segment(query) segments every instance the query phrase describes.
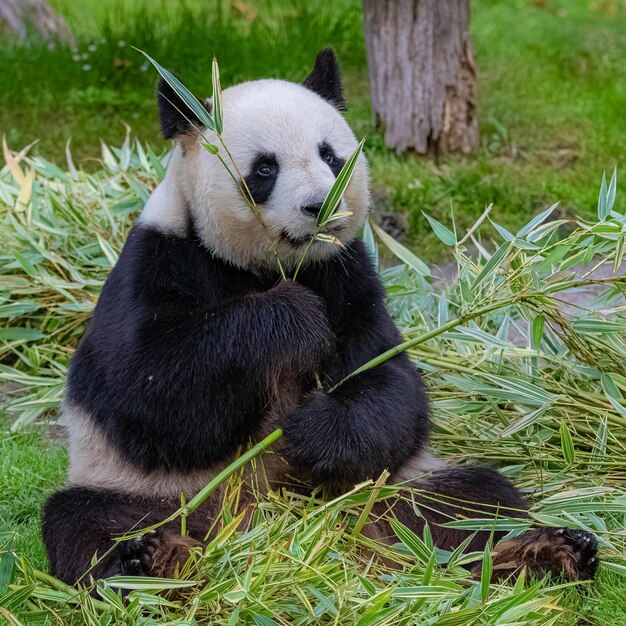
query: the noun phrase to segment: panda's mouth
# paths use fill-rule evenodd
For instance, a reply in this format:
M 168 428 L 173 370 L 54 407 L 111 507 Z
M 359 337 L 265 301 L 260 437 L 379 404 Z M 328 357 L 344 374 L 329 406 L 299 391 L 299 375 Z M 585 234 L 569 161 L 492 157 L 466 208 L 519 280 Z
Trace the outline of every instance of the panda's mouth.
M 282 231 L 280 235 L 280 239 L 288 244 L 293 247 L 299 247 L 309 242 L 312 236 L 308 236 L 300 238 L 295 238 L 287 233 L 286 231 Z
M 284 229 L 280 234 L 280 240 L 285 242 L 294 247 L 300 247 L 308 244 L 314 235 L 314 233 L 301 237 L 295 237 L 286 231 Z M 320 232 L 323 234 L 330 235 L 338 237 L 344 229 L 344 225 L 340 225 L 332 228 L 327 228 Z

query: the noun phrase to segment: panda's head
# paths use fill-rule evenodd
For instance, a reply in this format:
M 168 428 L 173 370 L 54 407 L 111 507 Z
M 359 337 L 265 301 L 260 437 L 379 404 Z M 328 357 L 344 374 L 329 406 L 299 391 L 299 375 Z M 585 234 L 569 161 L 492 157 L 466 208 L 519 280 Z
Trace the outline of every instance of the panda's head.
M 264 222 L 275 241 L 280 259 L 289 268 L 298 262 L 316 228 L 316 218 L 322 203 L 345 162 L 357 147 L 357 140 L 341 113 L 345 106 L 337 61 L 331 50 L 324 50 L 318 54 L 313 71 L 302 84 L 278 80 L 256 80 L 231 87 L 223 91 L 223 138 L 258 206 Z M 161 82 L 157 91 L 163 136 L 177 141 L 165 178 L 147 205 L 141 219 L 167 232 L 182 234 L 191 224 L 205 246 L 220 258 L 245 269 L 276 267 L 267 234 L 254 215 L 231 176 L 217 157 L 201 147 L 204 141 L 219 145 L 221 155 L 234 171 L 226 154 L 213 133 L 186 119 L 187 110 L 167 83 Z M 353 212 L 351 216 L 331 222 L 326 231 L 345 244 L 353 239 L 364 222 L 369 200 L 368 173 L 365 157 L 361 155 L 339 209 Z M 315 241 L 307 255 L 307 261 L 321 260 L 340 251 L 339 245 Z

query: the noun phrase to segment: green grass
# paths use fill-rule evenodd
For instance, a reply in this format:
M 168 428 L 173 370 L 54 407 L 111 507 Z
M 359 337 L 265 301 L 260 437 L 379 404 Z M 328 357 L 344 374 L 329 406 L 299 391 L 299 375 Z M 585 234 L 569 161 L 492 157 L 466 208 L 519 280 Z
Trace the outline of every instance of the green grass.
M 9 529 L 18 532 L 17 550 L 39 567 L 45 567 L 45 551 L 41 541 L 39 524 L 41 508 L 45 497 L 53 486 L 62 484 L 65 478 L 66 462 L 66 450 L 48 431 L 44 422 L 27 431 L 10 432 L 11 423 L 6 413 L 0 413 L 0 430 L 2 434 L 0 441 L 0 492 L 2 496 L 0 503 L 0 528 Z
M 43 45 L 24 48 L 0 44 L 0 128 L 14 149 L 38 138 L 41 154 L 62 165 L 65 143 L 71 135 L 75 157 L 89 168 L 99 153 L 99 138 L 117 144 L 124 133 L 122 122 L 129 123 L 140 138 L 151 143 L 157 152 L 161 145 L 153 96 L 155 78 L 131 43 L 172 67 L 199 94 L 209 93 L 211 55 L 218 53 L 223 84 L 267 75 L 301 81 L 310 68 L 316 51 L 324 45 L 334 45 L 342 61 L 351 109 L 347 117 L 360 136 L 368 132 L 367 152 L 371 162 L 376 205 L 381 209 L 403 212 L 410 226 L 409 244 L 429 258 L 438 258 L 442 251 L 430 234 L 421 209 L 443 218 L 453 208 L 460 225 L 470 225 L 489 202 L 495 202 L 494 217 L 513 229 L 546 204 L 560 199 L 562 215 L 592 215 L 596 174 L 623 163 L 623 146 L 626 140 L 626 65 L 621 61 L 626 44 L 626 9 L 620 0 L 474 1 L 472 26 L 479 76 L 481 143 L 475 158 L 451 157 L 438 164 L 411 156 L 399 158 L 384 147 L 383 137 L 372 129 L 359 1 L 263 0 L 255 3 L 258 17 L 252 22 L 224 2 L 158 3 L 101 1 L 82 3 L 58 0 L 56 6 L 66 14 L 78 36 L 78 61 L 65 49 L 50 51 Z
M 438 567 L 449 555 L 434 551 L 428 537 L 407 536 L 394 548 L 371 544 L 354 529 L 373 497 L 388 497 L 390 486 L 376 495 L 369 484 L 327 504 L 290 494 L 261 499 L 252 532 L 241 533 L 230 522 L 237 513 L 226 506 L 222 512 L 223 532 L 198 560 L 198 570 L 181 573 L 186 589 L 168 604 L 155 598 L 156 587 L 132 594 L 132 603 L 121 606 L 108 583 L 100 583 L 97 602 L 80 595 L 79 605 L 72 604 L 76 592 L 45 576 L 45 561 L 38 533 L 39 511 L 45 495 L 63 483 L 66 455 L 62 444 L 53 440 L 43 421 L 55 416 L 68 361 L 130 226 L 146 197 L 162 175 L 162 160 L 129 138 L 122 147 L 104 150 L 104 164 L 91 173 L 63 171 L 40 157 L 27 157 L 0 172 L 0 289 L 0 381 L 10 383 L 8 417 L 1 422 L 0 586 L 11 578 L 14 589 L 1 599 L 24 623 L 136 624 L 149 615 L 158 623 L 173 623 L 193 613 L 200 624 L 354 624 L 407 625 L 429 618 L 432 624 L 462 625 L 509 624 L 572 626 L 581 615 L 597 626 L 626 624 L 626 608 L 620 603 L 626 591 L 625 533 L 626 503 L 624 453 L 626 446 L 626 320 L 623 309 L 626 277 L 605 279 L 597 296 L 565 316 L 559 295 L 578 281 L 567 272 L 573 262 L 590 260 L 610 266 L 624 258 L 624 212 L 613 211 L 605 220 L 582 224 L 550 222 L 547 214 L 535 219 L 514 238 L 485 224 L 475 236 L 490 253 L 468 249 L 455 234 L 435 224 L 460 270 L 449 286 L 433 281 L 426 266 L 394 240 L 381 239 L 403 263 L 383 270 L 390 311 L 410 343 L 404 348 L 423 371 L 431 399 L 434 449 L 453 462 L 472 460 L 497 466 L 521 488 L 533 504 L 531 516 L 536 523 L 591 528 L 602 540 L 602 565 L 597 581 L 574 588 L 551 581 L 483 586 L 470 581 L 458 564 Z M 368 562 L 368 554 L 390 555 L 404 563 L 401 571 Z M 163 589 L 180 583 L 139 581 Z M 374 254 L 376 246 L 372 232 L 364 236 Z M 7 545 L 7 534 L 17 533 L 17 545 Z M 473 527 L 491 528 L 491 521 L 472 523 Z M 612 194 L 604 192 L 603 207 Z

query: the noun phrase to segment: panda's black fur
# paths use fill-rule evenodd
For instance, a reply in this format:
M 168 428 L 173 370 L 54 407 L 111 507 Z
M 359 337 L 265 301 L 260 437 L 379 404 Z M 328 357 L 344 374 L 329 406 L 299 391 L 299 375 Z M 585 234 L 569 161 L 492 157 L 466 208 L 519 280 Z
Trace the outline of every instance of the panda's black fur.
M 186 239 L 164 235 L 149 227 L 137 226 L 130 233 L 119 260 L 106 283 L 89 328 L 74 358 L 68 380 L 66 400 L 88 409 L 105 434 L 124 456 L 148 472 L 159 467 L 189 471 L 208 466 L 245 441 L 258 429 L 268 402 L 267 376 L 281 364 L 301 379 L 303 387 L 313 390 L 317 372 L 327 389 L 369 359 L 397 344 L 401 339 L 385 308 L 381 284 L 361 242 L 355 241 L 330 261 L 310 266 L 300 273 L 297 283 L 281 281 L 278 274 L 257 275 L 226 264 L 204 249 L 191 231 Z M 351 483 L 392 470 L 426 443 L 428 436 L 427 402 L 419 377 L 406 355 L 400 356 L 341 386 L 332 396 L 311 390 L 311 398 L 283 423 L 289 457 L 309 467 L 316 483 L 340 477 Z M 342 424 L 339 434 L 330 422 Z
M 224 461 L 242 445 L 267 433 L 267 420 L 285 430 L 277 454 L 288 462 L 281 471 L 286 482 L 294 477 L 310 485 L 324 483 L 341 490 L 367 478 L 377 478 L 386 468 L 393 474 L 426 449 L 429 433 L 428 403 L 420 375 L 404 353 L 347 381 L 330 395 L 327 390 L 365 362 L 402 341 L 386 309 L 382 284 L 363 243 L 354 239 L 329 260 L 306 264 L 295 282 L 281 280 L 277 271 L 240 269 L 214 256 L 201 242 L 190 217 L 185 234 L 166 234 L 145 223 L 133 227 L 117 264 L 105 284 L 89 327 L 72 360 L 64 402 L 85 409 L 97 430 L 128 465 L 144 472 L 180 472 L 184 476 Z M 220 502 L 212 502 L 189 518 L 189 538 L 181 538 L 174 523 L 110 551 L 112 536 L 160 521 L 178 507 L 179 500 L 85 485 L 72 485 L 49 498 L 44 511 L 43 534 L 53 574 L 72 584 L 87 572 L 95 578 L 118 574 L 169 575 L 191 545 L 203 540 Z M 475 501 L 475 514 L 525 516 L 526 502 L 509 482 L 495 471 L 467 465 L 431 471 L 419 485 L 448 499 L 446 504 L 426 502 L 421 518 L 407 502 L 387 503 L 398 518 L 419 533 L 428 520 L 436 544 L 445 549 L 454 549 L 469 533 L 439 526 L 457 512 L 456 499 Z M 305 84 L 340 108 L 345 107 L 336 61 L 332 53 L 323 52 Z M 160 113 L 164 136 L 174 137 L 191 130 L 174 105 L 175 95 L 160 85 Z M 295 393 L 291 409 L 276 416 L 273 411 L 277 395 Z M 391 541 L 389 528 L 383 522 L 371 535 Z M 470 548 L 482 549 L 490 533 L 477 533 Z M 103 558 L 90 570 L 93 553 Z M 545 563 L 539 571 L 553 571 Z

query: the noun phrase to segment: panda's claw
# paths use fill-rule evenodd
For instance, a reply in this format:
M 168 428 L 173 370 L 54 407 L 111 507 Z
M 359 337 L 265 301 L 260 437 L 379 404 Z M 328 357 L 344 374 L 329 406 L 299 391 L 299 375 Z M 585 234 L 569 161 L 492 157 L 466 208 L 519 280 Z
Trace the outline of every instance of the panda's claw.
M 120 546 L 120 570 L 122 574 L 127 575 L 145 576 L 150 574 L 153 559 L 160 545 L 160 539 L 156 533 L 146 533 L 124 542 Z

